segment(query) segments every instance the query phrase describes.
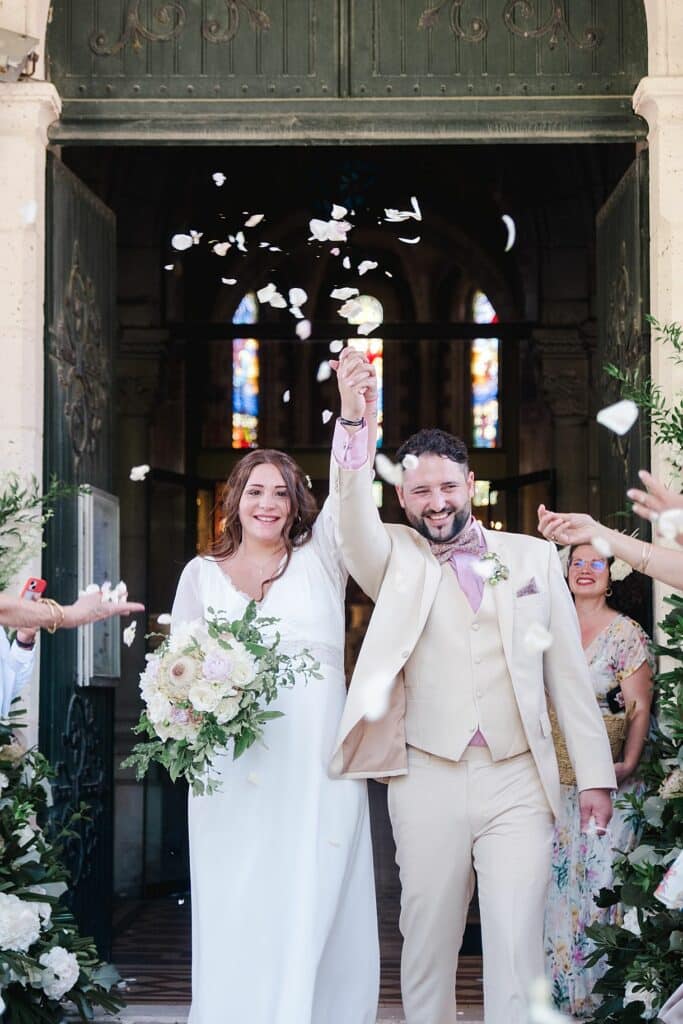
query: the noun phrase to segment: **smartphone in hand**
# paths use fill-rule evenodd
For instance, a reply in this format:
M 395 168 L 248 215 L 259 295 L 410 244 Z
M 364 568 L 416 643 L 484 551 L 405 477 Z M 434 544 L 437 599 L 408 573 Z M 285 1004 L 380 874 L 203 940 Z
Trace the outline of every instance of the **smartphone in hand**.
M 30 577 L 24 585 L 20 593 L 20 598 L 26 600 L 38 600 L 43 594 L 47 587 L 47 581 L 39 578 Z

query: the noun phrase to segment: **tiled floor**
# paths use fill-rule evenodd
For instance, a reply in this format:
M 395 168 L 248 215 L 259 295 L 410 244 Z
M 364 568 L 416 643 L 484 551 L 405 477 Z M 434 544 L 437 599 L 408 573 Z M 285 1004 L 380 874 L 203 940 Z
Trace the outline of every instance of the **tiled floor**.
M 121 905 L 118 909 L 115 921 L 115 942 L 112 958 L 126 983 L 125 997 L 139 1015 L 141 1006 L 148 1007 L 150 1016 L 140 1017 L 128 1016 L 121 1018 L 129 1022 L 163 1020 L 165 1024 L 184 1020 L 182 1014 L 191 997 L 190 898 L 183 895 Z M 382 968 L 380 1003 L 389 1017 L 380 1019 L 389 1021 L 400 1012 L 400 939 L 390 912 L 384 913 L 380 906 L 380 934 L 382 953 Z M 457 982 L 457 996 L 460 1006 L 468 1008 L 467 1015 L 462 1017 L 463 1022 L 480 1019 L 469 1008 L 480 1007 L 482 1002 L 481 979 L 481 957 L 463 956 L 460 961 Z M 159 1017 L 162 1006 L 170 1016 Z

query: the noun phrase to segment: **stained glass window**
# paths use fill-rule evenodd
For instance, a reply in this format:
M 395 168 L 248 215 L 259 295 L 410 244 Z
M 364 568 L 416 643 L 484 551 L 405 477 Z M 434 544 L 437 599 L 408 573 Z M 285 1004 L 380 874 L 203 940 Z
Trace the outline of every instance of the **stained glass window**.
M 474 448 L 494 448 L 500 445 L 499 414 L 499 338 L 479 338 L 472 341 L 470 366 L 472 394 L 473 432 L 472 443 Z M 482 291 L 476 291 L 472 301 L 472 316 L 475 323 L 498 323 L 498 318 L 496 312 L 488 298 Z
M 232 448 L 257 448 L 258 440 L 259 390 L 260 365 L 259 360 L 259 342 L 252 338 L 234 338 L 233 342 L 232 411 Z M 252 324 L 258 321 L 258 304 L 254 293 L 248 293 L 243 297 L 232 318 L 234 324 Z
M 365 353 L 374 367 L 377 375 L 378 397 L 377 413 L 378 417 L 378 426 L 377 447 L 381 447 L 383 442 L 383 342 L 381 338 L 360 336 L 348 339 L 349 346 Z M 355 325 L 363 323 L 381 323 L 383 319 L 383 306 L 374 296 L 366 295 L 359 295 L 355 301 L 360 304 L 361 309 L 357 315 L 349 318 L 348 322 Z

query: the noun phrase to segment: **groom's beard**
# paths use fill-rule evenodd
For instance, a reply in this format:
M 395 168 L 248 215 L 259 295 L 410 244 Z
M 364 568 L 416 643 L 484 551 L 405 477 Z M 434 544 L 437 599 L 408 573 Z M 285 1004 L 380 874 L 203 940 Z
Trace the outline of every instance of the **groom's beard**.
M 429 541 L 439 543 L 450 541 L 462 531 L 469 521 L 471 516 L 471 501 L 457 511 L 451 506 L 446 506 L 446 511 L 452 512 L 451 516 L 444 521 L 443 525 L 436 525 L 430 518 L 431 513 L 428 509 L 423 516 L 418 517 L 413 515 L 406 510 L 406 516 L 411 526 Z

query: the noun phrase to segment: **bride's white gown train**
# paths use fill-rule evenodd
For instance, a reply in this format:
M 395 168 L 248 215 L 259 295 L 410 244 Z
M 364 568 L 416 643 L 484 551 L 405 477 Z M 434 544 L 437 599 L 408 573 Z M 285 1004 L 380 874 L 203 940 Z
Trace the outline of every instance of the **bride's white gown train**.
M 343 663 L 345 574 L 339 562 L 329 501 L 317 520 L 312 541 L 295 551 L 284 575 L 271 586 L 259 608 L 262 615 L 277 617 L 285 651 L 295 653 L 305 647 L 319 660 L 323 677 L 281 692 L 274 707 L 286 715 L 267 724 L 264 738 L 234 763 L 229 755 L 219 759 L 223 790 L 208 797 L 189 797 L 192 910 L 192 1008 L 188 1024 L 375 1024 L 379 982 L 379 958 L 373 869 L 366 782 L 329 779 L 328 764 L 345 698 Z M 196 557 L 183 570 L 173 608 L 173 625 L 207 615 L 209 607 L 240 618 L 248 601 L 214 561 Z

